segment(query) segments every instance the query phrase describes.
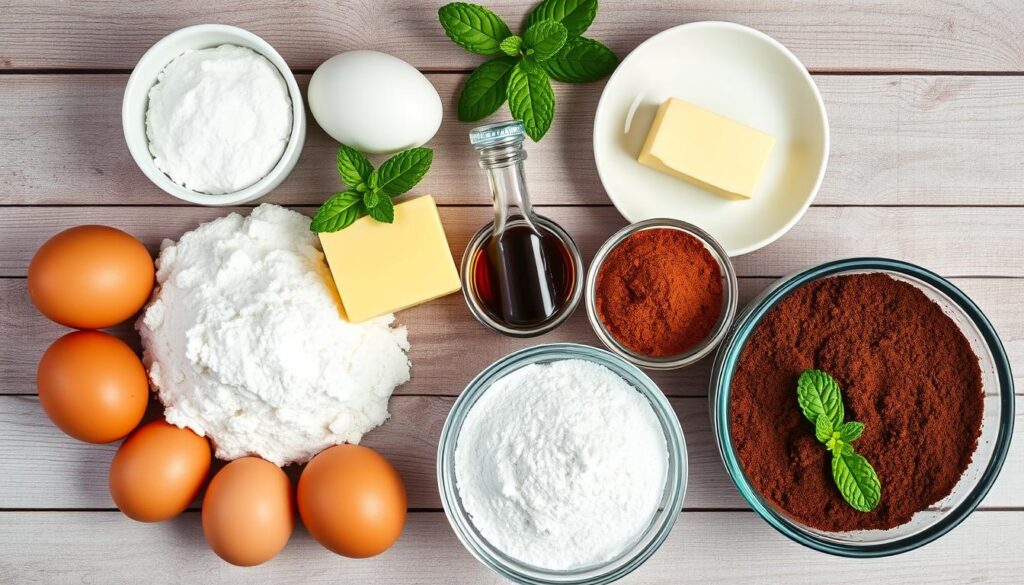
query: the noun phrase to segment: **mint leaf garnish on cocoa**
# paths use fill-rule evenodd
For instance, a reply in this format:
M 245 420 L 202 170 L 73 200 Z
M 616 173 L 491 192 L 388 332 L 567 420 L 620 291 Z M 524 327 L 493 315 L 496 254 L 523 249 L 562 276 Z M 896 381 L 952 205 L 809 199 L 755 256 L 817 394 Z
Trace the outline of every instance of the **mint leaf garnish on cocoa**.
M 851 448 L 833 456 L 832 463 L 833 477 L 845 500 L 854 508 L 862 512 L 869 512 L 875 508 L 880 500 L 881 488 L 880 482 L 874 469 L 864 457 L 854 452 Z
M 815 433 L 818 440 L 823 443 L 827 443 L 835 434 L 835 430 L 828 416 L 818 416 L 815 422 Z
M 881 484 L 876 472 L 865 458 L 855 452 L 852 443 L 864 433 L 865 424 L 854 421 L 844 422 L 845 414 L 840 387 L 837 381 L 825 372 L 818 370 L 806 370 L 799 376 L 797 387 L 798 403 L 805 417 L 814 424 L 816 437 L 832 454 L 832 471 L 834 481 L 845 501 L 858 511 L 868 512 L 876 508 L 881 498 Z
M 839 434 L 839 438 L 845 442 L 849 443 L 859 438 L 864 431 L 865 425 L 860 422 L 851 421 L 843 424 L 836 430 Z
M 807 370 L 801 374 L 798 380 L 798 398 L 800 407 L 807 419 L 815 423 L 819 415 L 826 414 L 830 420 L 833 428 L 837 428 L 842 424 L 845 415 L 839 385 L 833 378 L 826 373 L 818 370 Z

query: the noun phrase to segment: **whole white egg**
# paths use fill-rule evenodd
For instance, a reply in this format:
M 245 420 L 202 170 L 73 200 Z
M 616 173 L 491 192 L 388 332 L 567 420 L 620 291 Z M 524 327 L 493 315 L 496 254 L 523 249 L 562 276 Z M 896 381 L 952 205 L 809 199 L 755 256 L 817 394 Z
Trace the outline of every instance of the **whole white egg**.
M 439 128 L 442 117 L 442 103 L 437 91 L 425 76 L 405 61 L 381 52 L 358 50 L 335 55 L 319 66 L 309 82 L 308 102 L 315 121 L 335 140 L 364 152 L 373 153 L 392 153 L 422 145 L 431 139 Z

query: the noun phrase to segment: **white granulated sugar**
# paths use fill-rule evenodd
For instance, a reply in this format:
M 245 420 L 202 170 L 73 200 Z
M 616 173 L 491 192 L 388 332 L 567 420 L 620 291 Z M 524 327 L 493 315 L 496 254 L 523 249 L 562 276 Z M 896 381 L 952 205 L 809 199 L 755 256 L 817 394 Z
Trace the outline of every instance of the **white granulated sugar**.
M 567 570 L 609 561 L 631 546 L 645 531 L 661 502 L 668 466 L 667 444 L 657 417 L 648 401 L 623 379 L 602 365 L 582 360 L 564 360 L 547 364 L 526 366 L 495 382 L 476 402 L 466 417 L 455 452 L 456 481 L 460 497 L 474 525 L 491 544 L 517 560 L 550 570 Z
M 395 387 L 409 380 L 408 343 L 405 327 L 392 327 L 393 314 L 358 324 L 347 323 L 340 315 L 340 303 L 317 238 L 309 229 L 310 218 L 278 206 L 264 204 L 246 218 L 234 213 L 198 227 L 175 243 L 165 239 L 157 264 L 157 289 L 136 326 L 142 337 L 145 362 L 169 423 L 188 427 L 213 441 L 217 457 L 228 460 L 255 454 L 278 465 L 306 461 L 327 447 L 344 442 L 358 443 L 364 434 L 388 419 L 387 403 Z
M 270 173 L 281 158 L 290 137 L 292 122 L 292 108 L 287 86 L 279 71 L 268 59 L 248 48 L 231 45 L 223 45 L 215 48 L 188 51 L 171 61 L 160 74 L 157 82 L 150 90 L 146 118 L 147 135 L 150 151 L 158 168 L 180 185 L 195 192 L 210 194 L 232 193 L 251 186 Z

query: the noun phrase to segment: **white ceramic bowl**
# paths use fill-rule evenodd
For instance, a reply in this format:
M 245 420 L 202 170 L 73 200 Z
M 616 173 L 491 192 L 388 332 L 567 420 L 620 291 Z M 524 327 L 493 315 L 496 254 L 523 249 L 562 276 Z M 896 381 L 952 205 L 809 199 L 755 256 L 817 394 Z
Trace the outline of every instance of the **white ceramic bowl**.
M 129 79 L 124 94 L 122 109 L 122 121 L 125 138 L 132 157 L 146 176 L 164 191 L 182 200 L 203 205 L 233 205 L 248 202 L 266 195 L 280 184 L 292 170 L 297 162 L 304 143 L 306 128 L 306 120 L 302 97 L 297 83 L 287 64 L 274 48 L 257 35 L 243 29 L 226 25 L 207 24 L 187 27 L 173 32 L 152 46 L 140 59 Z M 190 49 L 212 48 L 223 44 L 230 44 L 250 48 L 268 59 L 279 71 L 287 85 L 292 105 L 293 120 L 290 138 L 281 158 L 269 174 L 251 186 L 233 193 L 215 195 L 199 193 L 185 188 L 174 182 L 157 167 L 149 150 L 145 122 L 149 91 L 155 85 L 158 75 L 170 61 Z
M 780 237 L 800 219 L 816 194 L 824 174 L 829 151 L 829 129 L 823 102 L 811 77 L 794 55 L 774 39 L 754 29 L 727 22 L 696 22 L 669 29 L 645 41 L 623 60 L 604 88 L 595 117 L 593 144 L 598 174 L 614 205 L 631 224 L 651 218 L 670 218 L 692 223 L 709 232 L 733 256 L 755 251 Z M 636 159 L 649 130 L 658 106 L 669 97 L 680 98 L 777 137 L 753 199 L 734 202 L 639 164 Z

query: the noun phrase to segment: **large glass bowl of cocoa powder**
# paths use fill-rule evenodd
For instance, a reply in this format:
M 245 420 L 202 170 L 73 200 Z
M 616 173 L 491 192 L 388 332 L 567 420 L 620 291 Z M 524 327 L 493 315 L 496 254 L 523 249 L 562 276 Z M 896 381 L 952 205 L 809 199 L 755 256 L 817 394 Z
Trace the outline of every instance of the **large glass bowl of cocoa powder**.
M 973 512 L 992 486 L 1007 455 L 1014 417 L 1013 380 L 1005 350 L 991 323 L 972 300 L 948 280 L 907 262 L 880 258 L 852 258 L 825 263 L 785 277 L 766 289 L 743 310 L 716 354 L 710 389 L 710 412 L 719 450 L 731 478 L 749 505 L 776 530 L 811 549 L 847 557 L 880 557 L 913 550 L 949 532 Z M 864 422 L 865 430 L 854 446 L 874 466 L 882 486 L 880 503 L 870 512 L 859 512 L 844 501 L 831 475 L 828 452 L 815 440 L 813 427 L 800 412 L 795 384 L 802 370 L 825 370 L 839 382 L 848 420 Z

